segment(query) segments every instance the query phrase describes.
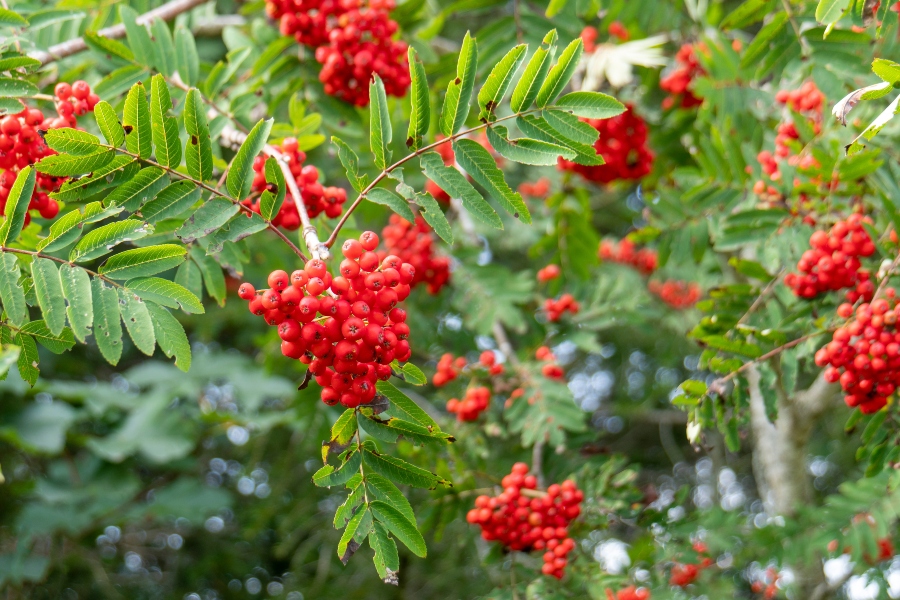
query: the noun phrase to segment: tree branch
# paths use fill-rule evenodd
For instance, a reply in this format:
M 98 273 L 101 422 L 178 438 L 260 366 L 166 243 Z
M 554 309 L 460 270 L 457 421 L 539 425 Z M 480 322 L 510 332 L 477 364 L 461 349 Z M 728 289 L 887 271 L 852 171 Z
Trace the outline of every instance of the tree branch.
M 264 154 L 275 159 L 279 166 L 285 179 L 293 200 L 297 208 L 301 222 L 303 239 L 312 257 L 324 260 L 330 258 L 329 246 L 319 240 L 315 226 L 311 222 L 300 189 L 287 161 L 283 154 L 272 146 L 267 144 L 263 149 Z M 239 131 L 230 126 L 225 126 L 220 137 L 239 146 L 247 139 L 247 134 Z
M 209 0 L 173 0 L 167 3 L 139 16 L 136 20 L 137 24 L 145 25 L 150 23 L 155 19 L 161 19 L 167 21 L 174 19 L 178 15 L 207 2 Z M 28 55 L 36 59 L 44 65 L 81 52 L 88 48 L 84 38 L 80 37 L 52 46 L 46 51 L 35 51 Z M 96 35 L 112 39 L 123 38 L 126 33 L 124 24 L 118 24 L 113 26 L 99 30 Z

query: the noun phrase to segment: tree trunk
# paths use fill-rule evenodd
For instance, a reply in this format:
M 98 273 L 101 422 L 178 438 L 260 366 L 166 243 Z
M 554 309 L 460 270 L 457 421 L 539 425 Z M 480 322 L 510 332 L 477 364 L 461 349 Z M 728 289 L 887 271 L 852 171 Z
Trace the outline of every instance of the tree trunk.
M 778 417 L 773 424 L 767 417 L 764 398 L 760 388 L 761 376 L 755 365 L 746 371 L 750 394 L 751 427 L 754 439 L 753 468 L 759 494 L 769 514 L 789 518 L 796 514 L 797 507 L 812 501 L 812 490 L 806 462 L 809 439 L 816 422 L 836 397 L 837 387 L 824 381 L 821 376 L 807 389 L 789 396 L 778 386 L 776 390 Z M 821 567 L 816 564 L 796 569 L 798 598 L 829 598 L 832 592 L 825 582 Z

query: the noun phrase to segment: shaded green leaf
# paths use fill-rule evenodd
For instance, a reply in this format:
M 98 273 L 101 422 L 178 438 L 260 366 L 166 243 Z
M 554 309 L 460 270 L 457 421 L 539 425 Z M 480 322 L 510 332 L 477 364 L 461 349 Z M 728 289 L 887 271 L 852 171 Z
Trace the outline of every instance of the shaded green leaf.
M 96 342 L 101 353 L 108 362 L 114 365 L 118 363 L 122 353 L 122 331 L 119 308 L 118 296 L 115 289 L 107 286 L 101 279 L 94 277 L 91 285 L 94 321 L 93 331 Z
M 70 262 L 83 262 L 95 259 L 108 253 L 117 245 L 124 242 L 140 239 L 154 232 L 153 226 L 136 219 L 126 219 L 105 225 L 93 230 L 83 237 L 70 252 L 69 257 Z
M 155 154 L 157 162 L 163 166 L 174 168 L 180 166 L 182 154 L 178 125 L 175 118 L 167 114 L 172 107 L 168 88 L 163 75 L 157 74 L 152 78 L 151 83 L 150 117 L 153 143 L 155 147 Z
M 253 173 L 253 163 L 258 154 L 263 150 L 275 119 L 266 119 L 258 121 L 248 134 L 246 139 L 241 145 L 230 165 L 226 181 L 226 186 L 233 199 L 242 200 L 248 196 L 252 187 Z
M 503 228 L 502 222 L 494 210 L 468 181 L 457 169 L 444 165 L 443 159 L 436 152 L 427 152 L 420 157 L 420 163 L 426 176 L 452 197 L 461 199 L 463 205 L 475 218 L 484 223 L 499 229 Z
M 614 117 L 625 111 L 624 105 L 612 97 L 599 92 L 583 91 L 576 91 L 565 95 L 555 104 L 555 108 L 568 111 L 580 117 L 596 119 L 604 119 Z
M 459 131 L 468 116 L 477 68 L 477 48 L 474 37 L 467 32 L 462 43 L 457 64 L 456 78 L 450 82 L 445 97 L 440 120 L 440 129 L 445 136 L 449 137 Z
M 514 47 L 494 66 L 479 93 L 477 99 L 480 110 L 480 118 L 484 121 L 489 120 L 502 101 L 512 81 L 513 77 L 524 59 L 527 48 L 527 44 L 521 44 Z
M 178 283 L 157 277 L 134 278 L 127 282 L 126 289 L 146 300 L 157 303 L 170 308 L 179 308 L 189 313 L 204 313 L 204 307 L 196 295 Z
M 473 140 L 467 139 L 459 139 L 454 144 L 455 157 L 462 168 L 477 182 L 488 191 L 495 200 L 510 214 L 526 223 L 531 223 L 531 215 L 520 194 L 512 190 L 506 182 L 503 173 L 496 164 L 495 160 L 485 148 Z
M 152 152 L 152 129 L 150 119 L 150 112 L 145 89 L 142 83 L 138 82 L 131 88 L 126 97 L 122 124 L 125 132 L 125 140 L 128 151 L 145 159 L 150 157 Z
M 81 343 L 85 343 L 87 338 L 91 333 L 91 327 L 93 323 L 93 311 L 91 283 L 86 271 L 78 267 L 62 264 L 59 269 L 59 274 L 61 282 L 63 296 L 67 302 L 66 313 L 69 323 L 74 335 Z
M 387 97 L 382 80 L 377 74 L 373 74 L 372 79 L 369 85 L 371 106 L 370 107 L 370 148 L 374 157 L 375 166 L 381 170 L 385 170 L 391 159 L 390 145 L 392 140 L 392 127 L 387 102 Z
M 185 161 L 188 172 L 192 177 L 205 181 L 211 178 L 213 170 L 213 159 L 210 132 L 201 95 L 197 89 L 191 89 L 186 96 L 184 109 L 182 113 L 188 138 L 185 149 Z
M 146 305 L 150 315 L 157 344 L 167 357 L 174 357 L 176 367 L 185 372 L 189 371 L 191 364 L 191 347 L 183 328 L 181 324 L 165 308 L 151 303 Z
M 65 326 L 66 318 L 65 304 L 59 272 L 55 262 L 44 258 L 36 257 L 31 263 L 32 276 L 36 296 L 47 326 L 53 335 L 58 336 Z
M 21 232 L 35 186 L 36 178 L 36 171 L 27 165 L 17 175 L 6 200 L 4 211 L 5 217 L 0 227 L 0 247 L 8 245 L 17 239 Z
M 537 95 L 536 102 L 538 106 L 544 107 L 553 102 L 567 85 L 579 63 L 583 50 L 583 40 L 578 36 L 564 50 L 556 64 L 550 70 Z
M 200 189 L 191 182 L 182 180 L 173 183 L 167 186 L 158 193 L 155 198 L 146 203 L 141 210 L 141 214 L 148 223 L 156 223 L 162 220 L 180 215 L 194 205 L 200 197 Z M 163 179 L 162 185 L 168 180 Z
M 20 271 L 17 259 L 13 254 L 3 253 L 0 258 L 0 299 L 9 322 L 14 326 L 19 326 L 28 320 L 28 310 L 23 288 L 19 282 Z
M 207 235 L 221 227 L 231 219 L 240 210 L 238 205 L 222 198 L 214 198 L 202 204 L 184 223 L 175 233 L 183 242 L 188 243 Z
M 147 306 L 143 300 L 130 291 L 120 288 L 118 292 L 120 303 L 120 312 L 127 331 L 135 346 L 144 354 L 152 356 L 156 343 L 154 329 Z
M 531 57 L 512 93 L 510 105 L 513 112 L 518 113 L 529 108 L 535 99 L 547 76 L 556 50 L 557 33 L 555 29 L 546 34 L 540 46 Z
M 99 270 L 100 274 L 104 275 L 112 279 L 127 279 L 154 275 L 175 267 L 185 260 L 186 251 L 184 247 L 171 244 L 160 245 L 130 250 L 111 256 Z
M 428 133 L 431 117 L 430 108 L 430 95 L 424 66 L 418 57 L 414 48 L 411 45 L 408 49 L 408 58 L 411 81 L 411 85 L 409 94 L 411 103 L 410 120 L 406 143 L 407 147 L 417 150 L 422 147 L 423 141 Z

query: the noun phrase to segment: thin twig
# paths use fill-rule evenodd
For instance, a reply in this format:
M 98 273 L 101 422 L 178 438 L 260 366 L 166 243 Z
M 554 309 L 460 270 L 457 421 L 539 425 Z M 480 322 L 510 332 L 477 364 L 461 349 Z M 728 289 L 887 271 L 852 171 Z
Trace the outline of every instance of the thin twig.
M 502 324 L 499 320 L 495 320 L 492 326 L 492 331 L 500 349 L 513 367 L 518 368 L 521 364 L 513 348 L 505 330 Z
M 751 305 L 745 314 L 740 318 L 736 324 L 736 326 L 741 324 L 746 321 L 746 320 L 762 303 L 763 299 L 775 289 L 775 285 L 781 280 L 785 270 L 783 268 L 769 283 L 760 293 Z
M 178 15 L 207 2 L 209 0 L 174 0 L 136 17 L 136 22 L 140 25 L 150 24 L 155 19 L 161 19 L 167 21 L 174 19 Z M 44 65 L 78 53 L 88 49 L 87 44 L 82 36 L 50 47 L 47 51 L 35 51 L 28 55 L 36 59 Z M 107 38 L 114 39 L 125 37 L 126 33 L 124 24 L 119 24 L 99 30 L 96 35 Z

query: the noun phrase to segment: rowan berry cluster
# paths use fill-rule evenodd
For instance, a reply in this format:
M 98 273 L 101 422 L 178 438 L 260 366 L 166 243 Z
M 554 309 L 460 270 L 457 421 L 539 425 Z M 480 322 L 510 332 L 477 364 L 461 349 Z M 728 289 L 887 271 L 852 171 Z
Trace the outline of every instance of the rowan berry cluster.
M 565 374 L 564 370 L 556 362 L 556 357 L 552 352 L 548 346 L 541 346 L 536 351 L 535 356 L 537 360 L 544 362 L 541 370 L 542 374 L 549 379 L 560 380 L 564 378 Z
M 594 26 L 585 26 L 580 35 L 582 39 L 584 52 L 591 53 L 596 50 L 597 44 L 597 40 L 599 36 L 599 31 Z
M 618 242 L 607 239 L 601 241 L 598 250 L 598 256 L 601 260 L 629 265 L 645 276 L 652 274 L 657 268 L 658 263 L 657 252 L 648 248 L 638 249 L 633 242 L 625 238 Z
M 571 294 L 567 293 L 561 295 L 558 299 L 548 298 L 544 300 L 544 308 L 548 321 L 552 322 L 556 322 L 560 320 L 564 313 L 569 312 L 574 315 L 579 313 L 580 309 L 580 305 Z
M 779 579 L 779 575 L 776 569 L 771 567 L 767 569 L 763 578 L 759 580 L 755 581 L 751 584 L 751 591 L 758 594 L 763 594 L 763 598 L 766 600 L 771 600 L 775 598 L 779 590 L 777 584 Z
M 73 84 L 59 83 L 55 88 L 57 117 L 46 117 L 40 109 L 23 107 L 20 112 L 0 118 L 0 213 L 4 214 L 10 191 L 19 172 L 25 167 L 33 164 L 44 157 L 56 154 L 44 141 L 40 131 L 78 126 L 75 118 L 93 110 L 99 98 L 85 81 L 77 81 Z M 48 195 L 57 191 L 67 178 L 37 173 L 35 187 L 29 202 L 29 210 L 35 210 L 43 219 L 53 219 L 60 211 L 60 204 Z M 26 212 L 25 225 L 30 224 L 31 214 Z
M 820 166 L 812 155 L 795 155 L 791 147 L 801 138 L 794 121 L 790 120 L 779 123 L 775 140 L 775 151 L 763 150 L 758 153 L 757 158 L 763 172 L 773 181 L 778 181 L 782 178 L 778 161 L 786 159 L 790 165 L 798 167 L 802 171 Z M 797 91 L 781 90 L 776 95 L 776 101 L 803 115 L 808 120 L 808 124 L 817 134 L 821 131 L 823 96 L 812 81 L 804 83 Z M 759 179 L 754 185 L 754 192 L 765 200 L 780 200 L 781 196 L 777 189 Z
M 780 90 L 776 95 L 776 101 L 787 106 L 794 111 L 804 113 L 813 113 L 816 115 L 821 116 L 823 110 L 824 96 L 818 89 L 813 81 L 807 81 L 800 86 L 797 90 Z
M 299 150 L 297 139 L 288 137 L 282 141 L 280 148 L 299 187 L 303 201 L 310 219 L 323 213 L 330 218 L 335 218 L 341 215 L 343 205 L 347 199 L 346 189 L 338 187 L 325 187 L 318 181 L 319 171 L 314 165 L 303 165 L 307 155 Z M 298 229 L 301 223 L 297 207 L 292 196 L 287 195 L 277 214 L 271 219 L 274 225 L 293 231 Z M 274 193 L 274 185 L 266 182 L 265 169 L 266 156 L 260 155 L 254 160 L 253 167 L 255 172 L 252 189 L 259 194 L 268 189 Z M 241 202 L 256 213 L 260 212 L 259 198 L 249 198 Z
M 631 105 L 627 105 L 627 110 L 621 114 L 609 119 L 583 119 L 600 133 L 598 140 L 594 144 L 595 151 L 604 158 L 605 164 L 594 166 L 585 166 L 560 158 L 558 163 L 560 169 L 578 173 L 587 180 L 600 183 L 608 183 L 618 180 L 637 180 L 651 172 L 654 155 L 647 146 L 647 126 L 644 120 L 636 115 Z
M 702 565 L 694 564 L 684 564 L 676 563 L 671 570 L 669 583 L 674 586 L 681 587 L 686 587 L 694 582 L 699 576 L 702 570 Z
M 887 399 L 897 388 L 900 383 L 900 332 L 897 328 L 898 312 L 895 290 L 889 287 L 886 291 L 887 299 L 881 298 L 870 303 L 862 303 L 855 310 L 849 302 L 838 306 L 837 315 L 850 321 L 833 332 L 832 341 L 816 352 L 815 361 L 818 366 L 827 367 L 823 375 L 828 382 L 840 382 L 847 406 L 858 407 L 865 414 L 877 412 L 887 404 Z
M 414 267 L 416 271 L 411 287 L 424 282 L 430 294 L 436 294 L 450 281 L 450 258 L 437 255 L 434 248 L 434 237 L 430 227 L 421 216 L 417 216 L 414 224 L 395 214 L 390 217 L 389 224 L 381 231 L 387 253 L 397 256 Z
M 364 232 L 358 240 L 349 240 L 341 247 L 345 258 L 340 264 L 338 276 L 332 277 L 322 260 L 313 259 L 290 275 L 278 269 L 268 276 L 269 289 L 259 294 L 250 283 L 241 284 L 239 296 L 248 301 L 251 313 L 264 317 L 268 324 L 276 326 L 282 340 L 281 349 L 284 355 L 309 365 L 309 371 L 322 388 L 321 400 L 328 405 L 340 403 L 350 408 L 369 403 L 374 399 L 376 381 L 390 378 L 392 360 L 405 361 L 410 357 L 409 328 L 406 322 L 406 311 L 396 305 L 408 296 L 415 269 L 394 255 L 380 260 L 375 252 L 379 239 L 375 232 Z
M 393 0 L 371 0 L 369 7 L 360 7 L 356 0 L 357 7 L 338 17 L 339 27 L 330 32 L 328 45 L 321 46 L 316 49 L 315 58 L 322 66 L 319 76 L 326 92 L 356 106 L 367 106 L 369 102 L 369 81 L 375 72 L 382 79 L 387 95 L 403 97 L 410 84 L 406 43 L 392 38 L 398 30 L 398 24 L 389 18 L 388 12 L 395 6 Z M 377 3 L 381 8 L 374 8 Z
M 597 40 L 599 36 L 599 31 L 594 26 L 586 26 L 581 32 L 580 37 L 582 38 L 584 51 L 590 53 L 594 52 L 597 48 Z M 627 30 L 622 23 L 618 21 L 614 21 L 608 26 L 607 31 L 611 38 L 616 38 L 620 41 L 624 42 L 629 40 L 630 36 Z
M 611 37 L 614 37 L 623 42 L 628 41 L 630 37 L 629 33 L 623 24 L 619 21 L 613 21 L 608 27 L 608 32 Z
M 662 108 L 667 109 L 675 107 L 676 103 L 682 108 L 688 108 L 700 105 L 703 101 L 693 93 L 692 86 L 695 79 L 706 74 L 697 57 L 697 50 L 706 51 L 705 44 L 699 43 L 695 45 L 684 43 L 676 54 L 675 59 L 678 67 L 660 80 L 660 88 L 670 94 L 662 101 Z
M 671 570 L 669 583 L 674 586 L 681 587 L 685 587 L 693 583 L 699 576 L 703 569 L 706 569 L 714 564 L 712 559 L 708 556 L 704 556 L 707 552 L 707 546 L 701 541 L 696 541 L 693 545 L 694 551 L 701 555 L 701 559 L 699 563 L 675 563 Z
M 613 593 L 608 587 L 606 590 L 607 600 L 648 600 L 652 596 L 649 589 L 632 585 Z
M 875 246 L 863 224 L 871 223 L 871 219 L 854 212 L 844 221 L 837 221 L 828 232 L 819 230 L 813 233 L 810 238 L 810 249 L 804 252 L 797 265 L 798 273 L 790 273 L 785 278 L 785 284 L 789 286 L 798 297 L 810 299 L 827 292 L 850 288 L 846 296 L 848 301 L 853 303 L 860 299 L 871 300 L 874 290 L 874 285 L 870 279 L 870 274 L 861 268 L 860 258 L 871 256 L 875 250 Z
M 895 549 L 892 541 L 890 537 L 886 537 L 877 539 L 878 554 L 874 557 L 865 551 L 863 556 L 864 560 L 871 565 L 887 560 L 895 556 Z M 869 524 L 873 529 L 873 533 L 876 526 L 876 522 L 873 516 L 868 513 L 861 513 L 854 516 L 852 520 L 854 524 L 865 522 Z M 838 540 L 834 539 L 829 542 L 827 548 L 830 553 L 836 553 L 840 546 Z M 847 554 L 852 553 L 852 546 L 846 545 L 842 547 L 842 553 Z
M 468 365 L 465 357 L 456 357 L 455 359 L 451 353 L 444 353 L 438 362 L 437 367 L 437 371 L 432 379 L 432 384 L 436 387 L 441 387 L 456 379 L 460 371 Z
M 553 264 L 548 264 L 548 265 L 539 270 L 537 274 L 537 280 L 540 282 L 545 282 L 550 281 L 559 277 L 561 273 L 560 266 Z
M 386 94 L 403 97 L 410 83 L 406 53 L 407 47 L 404 42 L 392 39 L 399 29 L 397 23 L 389 18 L 389 12 L 395 8 L 395 0 L 267 0 L 267 12 L 272 18 L 280 20 L 280 30 L 285 35 L 292 35 L 299 43 L 314 49 L 316 59 L 322 66 L 319 77 L 327 94 L 338 97 L 351 104 L 365 107 L 369 102 L 369 81 L 375 72 L 383 79 Z
M 525 463 L 515 463 L 510 474 L 502 479 L 503 492 L 494 497 L 483 495 L 476 498 L 475 507 L 466 514 L 467 522 L 481 526 L 483 540 L 497 541 L 510 550 L 523 552 L 544 551 L 542 573 L 561 579 L 568 563 L 567 556 L 576 544 L 568 534 L 568 525 L 579 516 L 583 494 L 571 480 L 549 486 L 546 493 L 537 491 L 537 478 L 528 474 L 529 468 Z
M 655 280 L 648 281 L 648 290 L 670 306 L 677 309 L 685 309 L 693 306 L 698 302 L 702 294 L 700 286 L 693 282 L 687 282 L 676 280 L 669 280 L 662 282 Z
M 491 393 L 487 387 L 480 386 L 478 387 L 472 387 L 467 389 L 462 399 L 451 398 L 447 403 L 446 407 L 448 412 L 456 414 L 458 421 L 463 422 L 469 422 L 477 420 L 480 414 L 487 409 L 490 403 Z
M 544 198 L 548 195 L 550 188 L 550 180 L 546 177 L 542 177 L 534 183 L 526 182 L 521 183 L 518 187 L 518 191 L 522 196 L 536 198 Z
M 486 370 L 489 376 L 495 376 L 504 373 L 504 365 L 497 363 L 496 354 L 490 350 L 485 350 L 480 354 L 478 362 L 470 364 L 467 362 L 466 358 L 461 356 L 454 358 L 452 354 L 448 353 L 443 354 L 437 365 L 437 370 L 432 379 L 432 384 L 436 387 L 443 387 L 458 377 L 459 373 L 465 370 L 473 371 L 480 370 Z

